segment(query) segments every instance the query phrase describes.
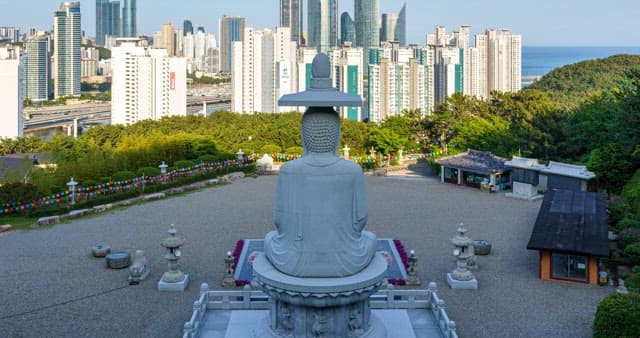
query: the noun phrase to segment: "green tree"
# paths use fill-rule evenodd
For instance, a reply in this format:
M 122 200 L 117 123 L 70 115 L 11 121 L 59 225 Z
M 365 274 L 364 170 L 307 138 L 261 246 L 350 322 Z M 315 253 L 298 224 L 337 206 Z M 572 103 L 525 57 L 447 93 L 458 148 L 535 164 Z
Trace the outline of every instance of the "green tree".
M 598 305 L 593 325 L 593 338 L 618 338 L 629 337 L 627 338 L 637 337 L 640 330 L 640 294 L 635 293 L 625 294 L 615 294 L 615 293 L 603 299 Z

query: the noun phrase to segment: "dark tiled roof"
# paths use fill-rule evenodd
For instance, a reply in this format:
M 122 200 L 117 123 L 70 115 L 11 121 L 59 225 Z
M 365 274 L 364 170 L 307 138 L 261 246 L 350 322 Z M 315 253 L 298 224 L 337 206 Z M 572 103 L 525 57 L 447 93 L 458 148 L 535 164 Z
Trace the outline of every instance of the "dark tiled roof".
M 506 166 L 505 163 L 507 159 L 493 155 L 491 152 L 481 151 L 470 149 L 466 152 L 438 159 L 436 162 L 444 166 L 482 173 L 502 172 L 509 171 L 510 167 Z
M 609 256 L 606 203 L 605 195 L 592 192 L 584 192 L 564 190 L 551 190 L 546 193 L 533 230 L 527 249 L 572 253 L 600 256 Z

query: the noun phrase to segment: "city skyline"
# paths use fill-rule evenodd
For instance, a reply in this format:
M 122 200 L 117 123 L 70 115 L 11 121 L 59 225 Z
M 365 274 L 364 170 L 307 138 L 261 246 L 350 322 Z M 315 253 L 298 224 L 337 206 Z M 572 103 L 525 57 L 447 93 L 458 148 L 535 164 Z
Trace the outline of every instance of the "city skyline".
M 596 0 L 553 2 L 546 0 L 535 3 L 518 3 L 517 7 L 505 0 L 490 0 L 480 3 L 466 2 L 456 7 L 442 2 L 425 2 L 417 0 L 407 0 L 407 43 L 425 44 L 425 35 L 437 25 L 442 25 L 452 30 L 461 25 L 470 25 L 474 34 L 482 34 L 486 28 L 505 28 L 522 35 L 524 46 L 640 46 L 640 31 L 636 30 L 635 16 L 640 10 L 640 3 L 633 0 L 620 0 L 613 6 L 601 7 L 601 2 Z M 197 26 L 204 26 L 207 32 L 212 31 L 218 33 L 217 21 L 225 14 L 245 17 L 247 25 L 260 29 L 277 27 L 279 20 L 279 0 L 247 0 L 240 2 L 217 3 L 204 1 L 191 1 L 178 4 L 165 0 L 153 1 L 137 1 L 138 33 L 151 36 L 154 32 L 159 31 L 163 23 L 169 21 L 176 27 L 182 27 L 183 20 L 189 19 Z M 0 0 L 0 6 L 8 10 L 0 12 L 0 26 L 18 26 L 24 33 L 29 25 L 42 30 L 52 30 L 50 14 L 59 6 L 59 2 L 37 0 L 26 2 L 12 2 Z M 95 36 L 95 0 L 81 1 L 82 17 L 82 29 L 90 36 Z M 405 1 L 381 0 L 381 13 L 396 12 Z M 339 1 L 339 13 L 347 11 L 354 16 L 354 1 Z M 305 0 L 304 10 L 306 17 L 307 5 Z

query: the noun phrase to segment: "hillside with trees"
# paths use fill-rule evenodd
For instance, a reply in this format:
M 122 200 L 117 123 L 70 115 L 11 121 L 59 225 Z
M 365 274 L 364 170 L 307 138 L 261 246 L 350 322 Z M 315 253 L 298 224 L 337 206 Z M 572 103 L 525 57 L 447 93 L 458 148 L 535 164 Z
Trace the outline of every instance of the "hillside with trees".
M 614 92 L 628 90 L 630 85 L 626 74 L 632 71 L 640 69 L 640 55 L 617 55 L 606 58 L 584 61 L 558 68 L 545 75 L 527 88 L 541 90 L 549 93 L 552 99 L 564 109 L 575 109 L 583 102 L 594 96 L 609 92 Z

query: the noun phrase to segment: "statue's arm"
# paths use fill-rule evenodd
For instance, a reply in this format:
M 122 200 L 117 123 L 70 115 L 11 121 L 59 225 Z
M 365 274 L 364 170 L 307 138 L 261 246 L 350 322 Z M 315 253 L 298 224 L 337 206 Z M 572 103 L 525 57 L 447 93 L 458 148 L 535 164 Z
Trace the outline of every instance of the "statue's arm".
M 281 225 L 282 217 L 283 198 L 281 191 L 281 184 L 282 184 L 280 179 L 278 179 L 276 189 L 274 204 L 273 221 L 279 234 L 282 233 Z
M 361 174 L 356 176 L 354 183 L 354 224 L 354 230 L 357 232 L 361 232 L 364 228 L 367 222 L 368 216 L 368 204 L 366 192 L 364 184 L 364 176 Z

